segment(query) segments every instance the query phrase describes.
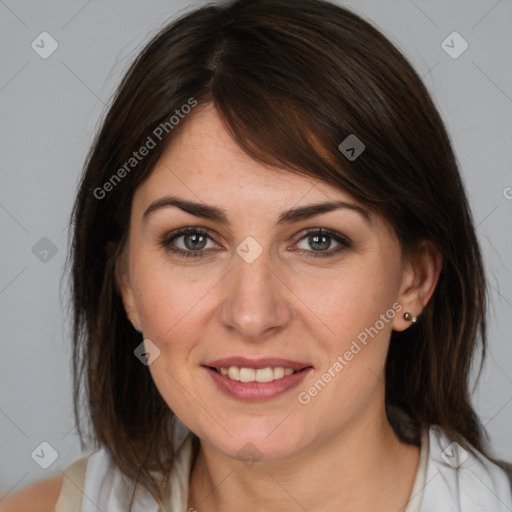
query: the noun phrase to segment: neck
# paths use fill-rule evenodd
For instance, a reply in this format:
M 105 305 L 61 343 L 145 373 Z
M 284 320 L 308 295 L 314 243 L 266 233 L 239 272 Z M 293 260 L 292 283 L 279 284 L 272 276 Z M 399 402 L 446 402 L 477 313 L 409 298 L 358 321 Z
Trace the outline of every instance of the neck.
M 190 477 L 189 510 L 196 509 L 202 512 L 233 512 L 242 509 L 249 512 L 260 510 L 286 512 L 300 510 L 356 510 L 360 511 L 389 510 L 404 511 L 409 500 L 419 461 L 419 448 L 400 442 L 388 421 L 383 407 L 377 414 L 365 414 L 330 439 L 310 446 L 295 457 L 280 462 L 259 462 L 249 467 L 241 462 L 227 457 L 212 446 L 202 442 Z

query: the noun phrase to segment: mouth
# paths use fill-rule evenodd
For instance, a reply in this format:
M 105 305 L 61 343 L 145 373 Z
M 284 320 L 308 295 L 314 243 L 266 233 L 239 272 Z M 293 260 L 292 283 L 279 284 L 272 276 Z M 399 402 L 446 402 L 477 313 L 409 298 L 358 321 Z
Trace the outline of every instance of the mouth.
M 297 386 L 314 367 L 309 364 L 295 361 L 273 358 L 254 360 L 243 358 L 227 358 L 220 360 L 209 362 L 203 366 L 208 372 L 214 382 L 221 391 L 233 398 L 244 400 L 262 400 L 274 398 Z

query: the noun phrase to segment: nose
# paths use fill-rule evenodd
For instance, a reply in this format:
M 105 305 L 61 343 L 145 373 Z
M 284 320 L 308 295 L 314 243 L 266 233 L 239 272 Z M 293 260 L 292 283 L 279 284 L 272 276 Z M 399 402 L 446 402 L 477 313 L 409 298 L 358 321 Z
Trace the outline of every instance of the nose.
M 241 339 L 254 343 L 262 342 L 286 328 L 292 316 L 290 310 L 289 291 L 286 285 L 280 278 L 276 269 L 269 265 L 267 251 L 264 251 L 256 260 L 249 263 L 236 254 L 234 256 L 233 269 L 225 276 L 224 283 L 225 290 L 219 312 L 220 320 L 224 327 L 233 333 L 237 333 Z

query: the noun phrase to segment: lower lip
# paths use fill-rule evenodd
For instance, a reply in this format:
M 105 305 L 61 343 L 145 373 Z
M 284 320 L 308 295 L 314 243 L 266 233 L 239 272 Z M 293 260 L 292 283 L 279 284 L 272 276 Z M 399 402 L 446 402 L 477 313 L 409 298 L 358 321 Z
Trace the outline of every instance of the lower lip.
M 250 382 L 246 383 L 233 380 L 208 367 L 204 367 L 208 372 L 215 383 L 222 392 L 233 398 L 246 401 L 259 401 L 271 399 L 281 395 L 299 385 L 312 368 L 309 367 L 292 374 L 270 382 Z

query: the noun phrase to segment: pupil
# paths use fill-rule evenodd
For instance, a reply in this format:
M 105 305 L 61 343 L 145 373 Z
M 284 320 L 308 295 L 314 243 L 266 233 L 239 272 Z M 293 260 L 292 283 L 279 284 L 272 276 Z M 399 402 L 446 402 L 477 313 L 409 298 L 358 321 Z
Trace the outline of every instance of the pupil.
M 310 237 L 310 241 L 311 245 L 314 250 L 320 249 L 328 249 L 330 245 L 330 239 L 328 236 L 324 235 L 314 235 Z M 317 245 L 317 249 L 315 249 L 315 245 L 313 244 L 317 244 L 319 243 L 319 245 Z
M 206 238 L 204 235 L 196 234 L 189 234 L 185 236 L 185 245 L 186 245 L 188 249 L 202 249 L 205 245 Z M 196 244 L 201 244 L 201 242 L 203 242 L 201 246 L 195 245 Z M 192 243 L 188 243 L 188 241 L 192 241 Z

